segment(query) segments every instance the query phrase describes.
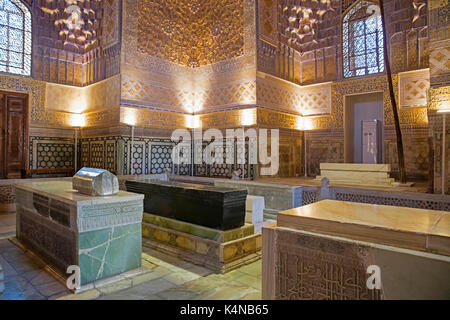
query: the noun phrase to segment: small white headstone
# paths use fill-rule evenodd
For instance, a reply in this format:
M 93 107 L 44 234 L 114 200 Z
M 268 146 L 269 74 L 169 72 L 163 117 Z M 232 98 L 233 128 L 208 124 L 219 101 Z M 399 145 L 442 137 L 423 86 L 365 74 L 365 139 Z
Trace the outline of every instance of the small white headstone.
M 117 177 L 113 174 L 106 170 L 101 169 L 89 168 L 83 168 L 78 171 L 72 180 L 73 189 L 79 191 L 80 193 L 92 196 L 107 196 L 117 194 L 119 191 L 119 185 Z
M 254 224 L 262 222 L 264 219 L 264 207 L 265 209 L 264 197 L 260 196 L 257 196 L 247 195 L 246 204 L 246 215 L 245 220 L 247 223 L 251 223 Z

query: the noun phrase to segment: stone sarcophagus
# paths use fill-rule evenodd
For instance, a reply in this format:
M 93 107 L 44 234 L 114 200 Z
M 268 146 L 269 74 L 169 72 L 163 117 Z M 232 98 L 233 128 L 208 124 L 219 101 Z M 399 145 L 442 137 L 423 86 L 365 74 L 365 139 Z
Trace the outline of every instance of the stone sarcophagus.
M 236 189 L 204 185 L 192 184 L 168 181 L 149 180 L 130 181 L 126 181 L 126 189 L 131 192 L 140 193 L 145 195 L 144 206 L 144 211 L 155 215 L 187 222 L 198 225 L 221 230 L 227 230 L 242 227 L 245 221 L 245 207 L 247 192 L 245 189 Z
M 76 190 L 82 194 L 93 196 L 107 196 L 117 194 L 119 191 L 119 185 L 117 177 L 108 171 L 103 169 L 87 168 L 85 167 L 78 171 L 72 180 L 72 186 L 74 190 Z
M 15 186 L 17 212 L 16 235 L 21 244 L 38 256 L 47 263 L 63 277 L 70 276 L 66 272 L 68 267 L 74 265 L 80 267 L 80 287 L 107 278 L 141 267 L 142 224 L 143 210 L 143 195 L 121 191 L 114 195 L 108 196 L 94 196 L 82 194 L 72 189 L 71 181 L 53 181 L 47 182 L 33 181 Z

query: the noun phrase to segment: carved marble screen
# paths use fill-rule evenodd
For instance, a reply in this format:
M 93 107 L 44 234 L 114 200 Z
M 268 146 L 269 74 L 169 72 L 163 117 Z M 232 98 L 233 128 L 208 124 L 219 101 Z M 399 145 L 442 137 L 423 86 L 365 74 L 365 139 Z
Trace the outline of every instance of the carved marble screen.
M 19 0 L 0 0 L 0 72 L 5 72 L 9 73 L 29 76 L 31 73 L 31 49 L 32 45 L 31 22 L 31 14 L 28 8 Z

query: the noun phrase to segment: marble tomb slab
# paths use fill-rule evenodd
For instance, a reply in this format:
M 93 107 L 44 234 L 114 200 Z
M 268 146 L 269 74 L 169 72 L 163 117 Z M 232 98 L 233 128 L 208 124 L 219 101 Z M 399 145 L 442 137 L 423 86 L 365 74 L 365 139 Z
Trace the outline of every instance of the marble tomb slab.
M 305 206 L 285 211 L 279 212 L 277 221 L 278 227 L 282 227 L 337 236 L 343 236 L 347 238 L 372 242 L 404 248 L 431 252 L 450 256 L 450 232 L 449 223 L 450 213 L 443 211 L 429 210 L 357 203 L 329 200 L 324 200 Z
M 16 233 L 18 240 L 40 257 L 55 267 L 62 275 L 66 276 L 67 266 L 76 265 L 80 267 L 82 285 L 141 267 L 141 229 L 143 210 L 143 195 L 121 191 L 116 195 L 100 197 L 95 197 L 81 194 L 72 188 L 72 181 L 53 181 L 51 182 L 32 182 L 25 185 L 16 185 L 15 190 L 17 201 L 17 216 Z
M 126 187 L 128 191 L 144 194 L 144 211 L 151 214 L 221 230 L 226 230 L 238 228 L 244 225 L 245 219 L 245 204 L 247 193 L 246 189 L 241 189 L 186 183 L 167 181 L 161 181 L 149 179 L 135 181 L 126 181 Z
M 237 181 L 221 179 L 216 179 L 214 182 L 215 186 L 231 188 L 245 188 L 248 192 L 249 195 L 256 196 L 263 196 L 265 205 L 264 212 L 266 218 L 275 218 L 275 215 L 280 211 L 298 207 L 302 205 L 302 187 L 298 186 L 294 186 L 247 181 Z

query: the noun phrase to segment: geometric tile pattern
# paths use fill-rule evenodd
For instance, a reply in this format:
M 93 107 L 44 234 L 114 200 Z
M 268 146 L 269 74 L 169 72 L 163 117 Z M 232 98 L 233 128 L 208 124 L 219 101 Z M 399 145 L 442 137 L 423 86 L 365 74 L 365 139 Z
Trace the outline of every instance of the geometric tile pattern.
M 35 169 L 60 169 L 73 168 L 74 156 L 74 147 L 73 142 L 69 139 L 41 137 L 30 137 L 30 147 L 29 160 L 30 168 Z
M 429 73 L 428 69 L 423 70 L 419 70 L 411 72 L 399 73 L 399 87 L 400 107 L 423 107 L 427 106 L 427 93 L 430 86 Z
M 122 99 L 138 103 L 153 109 L 157 109 L 166 111 L 189 112 L 195 111 L 195 112 L 207 110 L 213 108 L 241 105 L 256 104 L 256 88 L 255 81 L 241 81 L 237 83 L 227 83 L 224 85 L 218 85 L 208 88 L 204 88 L 196 84 L 194 88 L 175 89 L 169 86 L 165 86 L 159 83 L 154 83 L 150 81 L 132 80 L 123 75 L 122 80 L 121 95 Z
M 435 48 L 430 54 L 430 74 L 432 81 L 433 86 L 440 85 L 446 85 L 450 84 L 450 45 L 449 47 Z
M 297 114 L 310 115 L 325 114 L 329 114 L 331 109 L 331 84 L 329 83 L 315 85 L 303 87 L 290 83 L 280 81 L 280 80 L 268 76 L 264 78 L 257 77 L 257 104 L 261 106 L 282 111 L 285 111 Z
M 159 174 L 164 173 L 164 169 L 170 169 L 171 171 L 172 165 L 172 156 L 173 144 L 155 144 L 151 143 L 151 154 L 150 152 L 151 159 L 151 170 L 150 170 L 152 174 Z

